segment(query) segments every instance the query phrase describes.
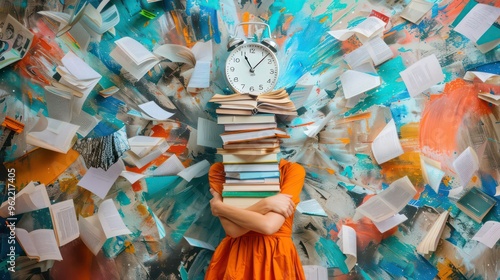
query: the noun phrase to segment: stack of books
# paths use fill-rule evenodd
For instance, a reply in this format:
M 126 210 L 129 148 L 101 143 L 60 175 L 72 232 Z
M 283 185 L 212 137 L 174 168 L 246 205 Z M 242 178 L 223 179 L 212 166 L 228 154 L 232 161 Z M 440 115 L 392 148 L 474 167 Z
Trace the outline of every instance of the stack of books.
M 216 111 L 218 115 L 218 124 L 224 125 L 225 132 L 220 135 L 223 141 L 223 147 L 216 150 L 222 157 L 226 175 L 222 196 L 225 203 L 241 208 L 245 208 L 264 198 L 279 193 L 280 187 L 278 156 L 280 149 L 280 138 L 290 138 L 285 132 L 277 127 L 275 114 L 290 115 L 296 115 L 295 107 L 284 90 L 274 91 L 256 96 L 249 94 L 215 95 L 210 101 L 221 105 Z

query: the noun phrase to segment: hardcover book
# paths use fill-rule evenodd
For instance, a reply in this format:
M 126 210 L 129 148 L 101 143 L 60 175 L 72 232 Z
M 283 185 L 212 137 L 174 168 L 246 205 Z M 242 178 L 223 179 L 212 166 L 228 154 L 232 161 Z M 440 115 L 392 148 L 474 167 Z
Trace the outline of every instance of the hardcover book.
M 459 209 L 477 222 L 481 224 L 482 220 L 496 203 L 496 201 L 476 187 L 473 187 L 467 192 L 458 200 L 456 204 Z

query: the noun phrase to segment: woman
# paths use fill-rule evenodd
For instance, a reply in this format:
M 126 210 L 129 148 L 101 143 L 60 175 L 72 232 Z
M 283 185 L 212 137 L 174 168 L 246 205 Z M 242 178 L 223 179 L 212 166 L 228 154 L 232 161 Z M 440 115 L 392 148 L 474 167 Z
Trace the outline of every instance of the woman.
M 220 163 L 214 164 L 211 168 L 209 174 L 210 191 L 214 197 L 210 202 L 212 212 L 214 216 L 218 216 L 227 235 L 221 242 L 214 253 L 204 279 L 242 279 L 246 280 L 255 279 L 305 279 L 302 265 L 291 237 L 292 233 L 292 226 L 295 208 L 300 200 L 299 195 L 303 186 L 305 175 L 305 169 L 299 164 L 281 160 L 279 164 L 280 172 L 280 194 L 263 199 L 257 203 L 245 209 L 241 209 L 233 206 L 224 204 L 221 195 L 225 178 L 224 166 Z

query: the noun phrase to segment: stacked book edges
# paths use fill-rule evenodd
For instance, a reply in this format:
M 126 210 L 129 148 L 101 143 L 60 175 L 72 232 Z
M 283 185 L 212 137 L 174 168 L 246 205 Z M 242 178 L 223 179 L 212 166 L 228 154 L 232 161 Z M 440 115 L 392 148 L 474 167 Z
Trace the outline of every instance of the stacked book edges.
M 295 105 L 290 99 L 287 92 L 283 89 L 261 94 L 256 96 L 248 93 L 237 93 L 229 95 L 224 95 L 218 94 L 214 95 L 210 101 L 221 105 L 216 110 L 216 114 L 229 115 L 253 115 L 257 113 L 269 113 L 283 115 L 297 115 Z
M 225 131 L 221 136 L 223 143 L 223 148 L 217 149 L 217 153 L 222 155 L 223 163 L 225 165 L 226 179 L 222 189 L 223 202 L 241 208 L 246 208 L 264 198 L 276 194 L 280 192 L 278 158 L 280 138 L 289 137 L 285 132 L 277 128 L 276 120 L 274 114 L 256 114 L 247 116 L 241 115 L 219 115 L 218 119 L 218 123 L 224 125 Z

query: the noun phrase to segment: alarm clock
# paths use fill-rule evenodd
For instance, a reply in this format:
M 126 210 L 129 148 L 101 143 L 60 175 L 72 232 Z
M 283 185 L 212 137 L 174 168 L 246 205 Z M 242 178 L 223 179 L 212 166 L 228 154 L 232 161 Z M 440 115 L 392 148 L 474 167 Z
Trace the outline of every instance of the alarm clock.
M 231 88 L 235 91 L 241 93 L 249 93 L 255 95 L 267 92 L 272 91 L 277 82 L 279 74 L 279 64 L 275 54 L 277 50 L 277 44 L 269 38 L 265 38 L 260 42 L 248 42 L 233 35 L 229 41 L 227 46 L 229 53 L 225 66 L 225 76 Z M 241 23 L 236 26 L 236 31 L 238 26 L 245 24 L 266 25 L 270 35 L 270 26 L 264 23 L 252 22 L 248 23 Z

